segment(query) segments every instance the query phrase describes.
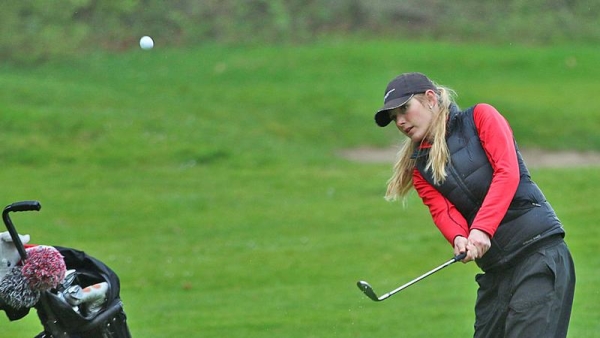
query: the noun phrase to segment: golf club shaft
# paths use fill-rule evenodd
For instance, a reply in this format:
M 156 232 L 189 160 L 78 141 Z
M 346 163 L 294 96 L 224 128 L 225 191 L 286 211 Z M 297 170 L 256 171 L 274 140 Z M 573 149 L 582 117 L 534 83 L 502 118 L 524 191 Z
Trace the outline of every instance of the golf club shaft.
M 381 301 L 386 299 L 398 292 L 412 285 L 436 272 L 452 264 L 465 258 L 467 253 L 462 253 L 455 256 L 450 260 L 445 263 L 422 275 L 399 287 L 379 297 L 375 293 L 373 289 L 368 282 L 362 281 L 357 282 L 357 285 L 362 292 L 374 301 Z
M 454 257 L 450 260 L 439 266 L 412 280 L 397 288 L 379 297 L 379 300 L 383 300 L 422 280 L 429 276 L 446 267 L 458 261 L 463 259 L 466 255 L 465 254 L 461 254 Z

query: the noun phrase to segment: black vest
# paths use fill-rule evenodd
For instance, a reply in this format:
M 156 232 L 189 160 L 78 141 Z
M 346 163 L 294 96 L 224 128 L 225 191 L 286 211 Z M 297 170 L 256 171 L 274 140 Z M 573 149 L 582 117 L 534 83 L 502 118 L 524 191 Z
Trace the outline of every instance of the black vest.
M 492 181 L 493 170 L 482 147 L 473 118 L 474 106 L 462 112 L 453 104 L 449 115 L 446 140 L 450 154 L 450 161 L 446 166 L 447 176 L 444 182 L 438 185 L 434 184 L 431 170 L 425 170 L 429 149 L 418 149 L 413 156 L 416 160 L 416 166 L 424 178 L 455 206 L 467 221 L 470 227 L 482 204 Z M 520 175 L 520 183 L 509 207 L 492 239 L 492 246 L 484 256 L 476 261 L 482 270 L 487 271 L 508 264 L 517 257 L 527 252 L 529 248 L 546 238 L 558 234 L 565 235 L 561 224 L 541 191 L 532 180 L 520 153 L 517 147 L 517 153 Z

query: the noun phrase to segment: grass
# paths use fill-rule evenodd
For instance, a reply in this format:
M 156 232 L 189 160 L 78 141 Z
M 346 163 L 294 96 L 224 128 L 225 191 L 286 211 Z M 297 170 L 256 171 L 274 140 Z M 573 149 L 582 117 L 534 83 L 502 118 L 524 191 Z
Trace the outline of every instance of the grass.
M 135 337 L 412 337 L 459 337 L 472 335 L 475 266 L 458 264 L 439 273 L 383 303 L 375 304 L 361 294 L 354 284 L 359 278 L 369 280 L 379 293 L 390 290 L 447 260 L 451 252 L 415 195 L 405 209 L 382 199 L 391 165 L 351 163 L 334 155 L 338 149 L 360 146 L 388 146 L 399 139 L 396 131 L 373 127 L 372 112 L 379 106 L 386 82 L 399 72 L 417 70 L 458 91 L 460 105 L 465 107 L 481 101 L 492 103 L 507 116 L 521 145 L 555 149 L 600 150 L 599 123 L 592 105 L 581 97 L 597 88 L 598 58 L 592 47 L 574 46 L 529 49 L 513 46 L 501 47 L 394 41 L 360 41 L 351 39 L 322 41 L 302 46 L 256 46 L 230 47 L 213 45 L 187 50 L 153 50 L 114 55 L 100 53 L 25 69 L 0 66 L 0 114 L 3 169 L 0 173 L 0 202 L 36 199 L 44 205 L 40 213 L 17 214 L 13 218 L 20 232 L 31 234 L 33 242 L 78 247 L 108 263 L 119 274 L 131 331 Z M 579 277 L 570 337 L 593 337 L 598 330 L 597 271 L 600 266 L 595 241 L 598 206 L 594 201 L 600 176 L 595 168 L 538 169 L 532 173 L 565 224 Z M 33 337 L 41 328 L 33 314 L 21 321 L 1 324 L 7 336 Z

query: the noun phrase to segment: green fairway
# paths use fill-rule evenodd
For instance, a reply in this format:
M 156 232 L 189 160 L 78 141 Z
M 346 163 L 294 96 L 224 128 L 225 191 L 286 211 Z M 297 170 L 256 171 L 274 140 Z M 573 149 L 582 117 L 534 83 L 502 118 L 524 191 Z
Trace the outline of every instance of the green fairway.
M 372 302 L 355 287 L 356 280 L 366 279 L 381 295 L 450 259 L 453 251 L 431 223 L 429 214 L 413 193 L 406 208 L 382 199 L 392 163 L 357 163 L 336 156 L 338 150 L 361 146 L 388 147 L 402 140 L 397 130 L 376 128 L 372 114 L 380 105 L 387 80 L 404 71 L 421 71 L 458 92 L 461 107 L 483 102 L 493 104 L 507 117 L 521 146 L 551 149 L 600 150 L 600 123 L 593 100 L 583 99 L 600 88 L 597 48 L 571 46 L 526 48 L 512 45 L 498 47 L 352 39 L 329 40 L 301 46 L 233 47 L 211 45 L 189 50 L 161 49 L 114 54 L 97 54 L 25 68 L 0 66 L 1 181 L 0 203 L 34 199 L 42 202 L 42 211 L 16 214 L 12 218 L 21 233 L 29 233 L 34 243 L 78 247 L 108 264 L 121 276 L 121 292 L 133 337 L 151 338 L 174 337 L 469 337 L 473 333 L 476 266 L 457 263 L 381 303 Z M 579 277 L 569 337 L 596 337 L 600 331 L 598 295 L 600 260 L 597 247 L 599 205 L 596 200 L 600 173 L 597 168 L 532 169 L 532 174 L 564 223 Z M 0 320 L 4 337 L 34 337 L 41 327 L 34 313 L 12 324 L 4 317 Z

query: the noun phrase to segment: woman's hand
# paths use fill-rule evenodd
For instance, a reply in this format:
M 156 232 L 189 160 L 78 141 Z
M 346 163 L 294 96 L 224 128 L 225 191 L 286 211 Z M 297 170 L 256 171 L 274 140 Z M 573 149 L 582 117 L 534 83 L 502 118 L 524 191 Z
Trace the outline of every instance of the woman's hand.
M 456 256 L 467 251 L 467 249 L 468 239 L 462 236 L 456 236 L 454 240 L 454 255 Z M 467 257 L 461 261 L 465 263 L 469 261 L 467 259 L 468 255 Z
M 476 229 L 472 229 L 470 233 L 468 238 L 461 236 L 455 237 L 454 242 L 454 254 L 457 255 L 464 252 L 467 252 L 467 256 L 463 260 L 465 263 L 482 257 L 489 249 L 491 245 L 491 241 L 489 236 L 484 232 Z
M 467 260 L 474 260 L 482 257 L 489 249 L 491 245 L 491 241 L 489 235 L 483 231 L 476 229 L 471 230 L 468 238 L 466 247 L 467 251 Z

